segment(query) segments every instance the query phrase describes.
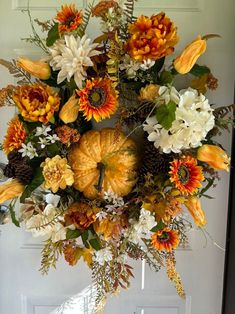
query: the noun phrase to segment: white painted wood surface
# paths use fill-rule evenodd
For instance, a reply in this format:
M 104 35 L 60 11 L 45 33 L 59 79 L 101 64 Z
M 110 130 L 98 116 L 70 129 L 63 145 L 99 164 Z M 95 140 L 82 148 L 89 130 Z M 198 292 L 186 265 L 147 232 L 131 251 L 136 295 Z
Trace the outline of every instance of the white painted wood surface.
M 121 292 L 118 298 L 114 297 L 109 300 L 104 314 L 220 314 L 221 309 L 224 253 L 209 241 L 204 249 L 205 239 L 201 232 L 194 230 L 191 244 L 192 250 L 182 251 L 177 252 L 178 269 L 185 284 L 187 295 L 186 301 L 179 299 L 163 270 L 158 274 L 151 272 L 148 267 L 144 268 L 140 263 L 134 263 L 136 277 L 132 282 L 131 288 L 126 292 Z M 84 263 L 80 263 L 75 267 L 70 267 L 64 261 L 60 261 L 56 271 L 52 270 L 48 276 L 42 277 L 38 270 L 40 266 L 40 243 L 32 239 L 30 235 L 11 225 L 1 226 L 0 245 L 0 314 L 48 314 L 66 298 L 81 291 L 91 283 L 89 271 Z M 207 53 L 199 60 L 211 67 L 215 76 L 219 78 L 220 84 L 219 89 L 214 93 L 209 94 L 212 103 L 217 103 L 221 105 L 232 103 L 234 83 L 234 56 L 235 40 L 234 36 L 235 4 L 234 0 L 138 0 L 136 14 L 144 13 L 151 14 L 160 10 L 165 10 L 177 26 L 181 41 L 175 50 L 179 52 L 183 46 L 199 34 L 216 33 L 221 35 L 222 39 L 209 41 Z M 25 54 L 29 56 L 36 56 L 38 51 L 19 39 L 30 36 L 30 26 L 26 15 L 20 12 L 27 4 L 27 0 L 0 0 L 0 58 L 10 59 L 20 54 Z M 224 246 L 226 233 L 226 223 L 229 176 L 223 173 L 221 182 L 210 194 L 217 199 L 209 201 L 203 200 L 203 206 L 207 214 L 208 222 L 207 229 L 214 238 L 220 245 Z M 31 0 L 32 15 L 42 20 L 52 18 L 57 7 L 68 1 L 44 0 Z M 5 134 L 7 122 L 14 113 L 14 109 L 0 108 L 0 141 Z M 13 82 L 5 69 L 0 68 L 0 88 Z M 222 140 L 224 147 L 229 149 L 231 138 L 229 134 L 224 134 Z M 97 20 L 92 20 L 89 30 L 89 35 L 94 37 L 94 31 L 97 27 Z M 77 5 L 81 7 L 85 5 L 87 1 L 78 0 Z M 4 161 L 5 157 L 1 152 L 0 161 Z

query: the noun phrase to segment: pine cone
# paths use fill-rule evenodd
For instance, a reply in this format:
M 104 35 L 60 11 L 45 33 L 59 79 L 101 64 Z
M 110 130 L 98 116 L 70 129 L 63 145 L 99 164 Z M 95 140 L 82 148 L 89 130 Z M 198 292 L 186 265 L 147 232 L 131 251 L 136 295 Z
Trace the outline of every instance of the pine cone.
M 144 176 L 148 173 L 152 174 L 154 176 L 160 174 L 164 175 L 168 173 L 170 169 L 169 170 L 170 164 L 169 164 L 173 159 L 173 155 L 171 154 L 166 154 L 162 153 L 157 149 L 155 148 L 154 143 L 147 140 L 147 138 L 146 138 L 143 145 L 143 149 L 142 160 L 141 165 L 139 171 L 139 175 L 140 181 L 144 181 Z
M 17 151 L 18 150 L 14 150 L 10 152 L 7 157 L 8 157 L 9 163 L 10 163 L 14 164 L 19 162 L 23 160 L 22 154 Z
M 18 165 L 15 170 L 15 176 L 22 184 L 27 185 L 30 181 L 31 180 L 33 175 L 33 171 L 32 168 L 28 165 L 24 163 L 21 163 L 23 164 Z
M 13 165 L 10 163 L 6 165 L 4 169 L 4 176 L 10 178 L 11 178 L 15 177 L 15 169 L 14 165 Z
M 154 105 L 153 103 L 145 103 L 147 104 L 143 105 L 139 108 L 128 109 L 128 113 L 127 117 L 124 117 L 124 121 L 127 125 L 131 125 L 139 123 L 143 123 L 146 119 L 152 110 Z

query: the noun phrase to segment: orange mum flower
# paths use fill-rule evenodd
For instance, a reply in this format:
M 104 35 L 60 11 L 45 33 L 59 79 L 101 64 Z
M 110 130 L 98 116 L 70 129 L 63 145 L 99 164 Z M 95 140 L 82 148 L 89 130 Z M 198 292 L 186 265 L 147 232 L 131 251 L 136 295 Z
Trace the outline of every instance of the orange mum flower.
M 6 154 L 9 154 L 11 151 L 20 149 L 23 143 L 24 143 L 27 136 L 26 132 L 21 121 L 20 121 L 18 117 L 15 118 L 14 118 L 9 122 L 9 126 L 7 130 L 7 133 L 4 140 L 3 144 L 3 148 Z
M 178 232 L 169 228 L 165 228 L 162 230 L 158 231 L 152 235 L 152 244 L 154 248 L 160 251 L 166 251 L 171 252 L 172 250 L 177 248 L 179 244 L 179 239 Z
M 192 194 L 197 191 L 197 189 L 201 187 L 202 186 L 201 181 L 203 181 L 204 180 L 203 171 L 202 167 L 197 165 L 197 160 L 194 158 L 190 156 L 186 156 L 181 159 L 176 159 L 171 162 L 171 168 L 170 166 L 171 171 L 169 173 L 171 177 L 170 176 L 170 181 L 174 184 L 177 189 L 184 194 Z
M 61 142 L 61 143 L 66 144 L 69 146 L 70 146 L 70 144 L 78 142 L 81 136 L 79 132 L 75 129 L 71 128 L 66 125 L 64 125 L 55 129 L 55 131 L 59 138 Z
M 101 16 L 108 12 L 109 9 L 111 8 L 115 8 L 119 5 L 118 4 L 115 0 L 102 0 L 93 8 L 92 9 L 92 16 L 100 17 Z
M 82 21 L 82 11 L 78 11 L 75 7 L 75 4 L 70 4 L 72 5 L 65 5 L 61 7 L 61 11 L 58 12 L 55 18 L 59 23 L 59 27 L 58 28 L 60 33 L 69 32 L 76 30 L 80 25 Z
M 73 202 L 75 203 L 71 204 L 67 211 L 65 215 L 65 222 L 67 226 L 74 224 L 74 225 L 77 229 L 84 230 L 86 229 L 92 224 L 96 221 L 96 214 L 94 209 L 89 205 L 83 202 Z
M 13 95 L 13 99 L 19 109 L 22 116 L 25 120 L 30 121 L 37 121 L 41 122 L 45 124 L 53 117 L 55 111 L 59 111 L 60 99 L 56 92 L 50 87 L 46 85 L 35 83 L 36 84 L 20 86 Z
M 87 120 L 91 120 L 92 116 L 98 123 L 103 119 L 108 118 L 116 111 L 118 102 L 117 101 L 118 94 L 113 85 L 112 81 L 107 78 L 98 78 L 91 81 L 87 80 L 85 88 L 76 92 L 80 98 L 80 111 L 83 111 L 83 115 L 85 116 Z
M 156 60 L 161 58 L 170 54 L 174 51 L 174 47 L 177 43 L 179 39 L 177 35 L 177 29 L 171 21 L 165 14 L 166 13 L 161 12 L 160 14 L 154 15 L 150 18 L 146 16 L 140 16 L 134 23 L 129 25 L 129 33 L 132 35 L 127 43 L 126 48 L 131 57 L 138 61 L 148 60 L 146 59 Z

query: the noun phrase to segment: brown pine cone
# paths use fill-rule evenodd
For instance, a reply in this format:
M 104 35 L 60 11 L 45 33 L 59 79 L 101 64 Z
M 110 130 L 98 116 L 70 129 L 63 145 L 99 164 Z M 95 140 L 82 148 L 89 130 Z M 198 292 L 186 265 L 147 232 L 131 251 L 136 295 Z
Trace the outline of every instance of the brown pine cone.
M 160 175 L 158 174 L 164 175 L 168 173 L 170 169 L 169 170 L 170 164 L 169 164 L 173 159 L 173 155 L 171 154 L 166 154 L 162 153 L 155 147 L 153 142 L 148 141 L 146 137 L 143 146 L 143 151 L 140 169 L 139 170 L 139 175 L 140 181 L 144 181 L 144 176 L 148 173 L 152 174 L 153 176 Z
M 17 151 L 18 150 L 14 150 L 10 152 L 7 157 L 9 161 L 9 163 L 10 163 L 14 164 L 19 162 L 23 160 L 22 154 Z
M 33 174 L 33 169 L 28 165 L 24 163 L 20 164 L 15 168 L 15 176 L 22 184 L 26 185 L 31 181 Z
M 15 169 L 14 165 L 13 165 L 10 163 L 6 165 L 4 169 L 4 176 L 10 178 L 11 178 L 15 177 Z

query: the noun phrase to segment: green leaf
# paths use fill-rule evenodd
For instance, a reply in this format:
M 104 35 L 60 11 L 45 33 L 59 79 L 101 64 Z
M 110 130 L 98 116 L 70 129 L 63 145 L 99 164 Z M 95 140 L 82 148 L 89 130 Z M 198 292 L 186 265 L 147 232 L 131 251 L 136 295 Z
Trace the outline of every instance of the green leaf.
M 210 73 L 210 69 L 209 68 L 205 66 L 201 66 L 197 64 L 195 64 L 192 69 L 191 69 L 189 73 L 195 76 L 199 77 Z
M 55 41 L 59 38 L 58 23 L 55 23 L 53 27 L 49 30 L 47 39 L 46 40 L 46 45 L 49 47 L 53 45 Z
M 19 222 L 16 218 L 16 215 L 14 209 L 14 207 L 11 203 L 8 208 L 10 213 L 12 222 L 16 225 L 14 226 L 20 227 L 20 223 Z
M 39 167 L 35 170 L 34 175 L 34 176 L 32 180 L 25 189 L 20 199 L 20 202 L 23 203 L 24 203 L 25 199 L 29 197 L 35 189 L 41 185 L 44 181 L 44 177 L 42 173 L 42 168 Z
M 173 80 L 173 76 L 171 72 L 169 71 L 162 71 L 160 77 L 160 81 L 162 85 L 164 85 L 171 84 Z
M 159 222 L 158 222 L 156 226 L 151 229 L 151 232 L 156 232 L 165 228 L 167 226 L 161 221 Z
M 87 242 L 88 238 L 89 235 L 88 230 L 85 230 L 81 235 L 82 240 L 85 247 L 88 248 L 90 247 L 89 243 Z
M 156 109 L 156 117 L 158 121 L 162 126 L 164 128 L 167 130 L 168 130 L 171 128 L 172 124 L 175 119 L 176 103 L 172 101 L 171 100 L 168 104 L 164 105 L 162 105 Z
M 81 231 L 76 229 L 75 230 L 67 229 L 66 235 L 66 239 L 73 239 L 77 238 L 81 235 Z
M 165 61 L 165 57 L 163 57 L 159 59 L 155 61 L 155 62 L 154 66 L 150 68 L 152 74 L 153 72 L 155 75 L 159 72 L 160 72 L 163 66 Z
M 47 153 L 48 157 L 53 157 L 57 155 L 58 154 L 60 154 L 60 150 L 57 144 L 55 143 L 52 144 L 47 146 Z
M 95 239 L 90 239 L 89 242 L 92 247 L 93 248 L 98 251 L 99 250 L 101 249 L 101 245 L 98 239 L 94 238 Z
M 204 195 L 209 188 L 213 185 L 215 179 L 213 178 L 206 178 L 207 184 L 203 189 L 202 188 L 199 194 L 200 196 L 204 196 Z

